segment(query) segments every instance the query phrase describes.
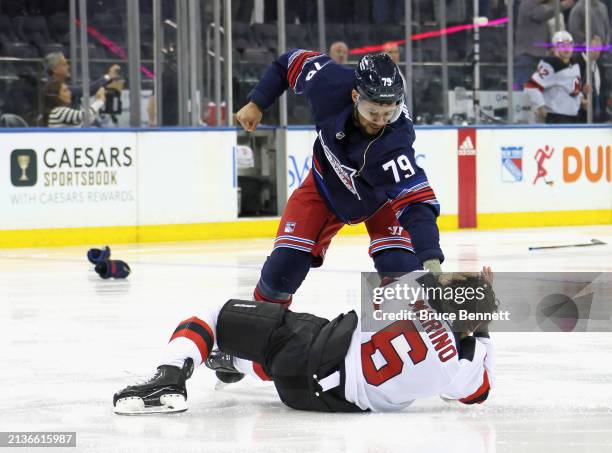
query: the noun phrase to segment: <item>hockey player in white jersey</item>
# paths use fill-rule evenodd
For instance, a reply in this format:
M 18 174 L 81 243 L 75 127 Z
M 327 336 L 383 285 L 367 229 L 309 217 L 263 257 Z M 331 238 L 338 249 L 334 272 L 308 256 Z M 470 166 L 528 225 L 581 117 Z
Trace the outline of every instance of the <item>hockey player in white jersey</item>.
M 143 383 L 129 386 L 113 395 L 114 412 L 118 414 L 138 414 L 179 412 L 187 409 L 187 394 L 185 382 L 191 375 L 194 368 L 206 362 L 211 369 L 228 368 L 265 380 L 272 380 L 283 403 L 295 409 L 328 412 L 398 411 L 407 407 L 416 399 L 437 395 L 466 404 L 482 403 L 486 400 L 493 381 L 494 350 L 488 334 L 488 322 L 481 319 L 498 311 L 498 304 L 491 286 L 492 275 L 488 267 L 481 272 L 448 279 L 444 274 L 414 273 L 408 275 L 416 289 L 422 288 L 428 298 L 420 297 L 408 304 L 405 312 L 415 314 L 402 320 L 385 322 L 378 331 L 369 331 L 353 310 L 330 321 L 307 313 L 295 313 L 274 303 L 232 300 L 198 317 L 192 317 L 180 323 L 172 335 L 155 374 Z M 471 290 L 482 297 L 469 300 L 447 297 L 448 291 Z M 453 322 L 446 321 L 461 311 L 475 315 L 463 320 L 456 316 Z M 224 352 L 213 358 L 209 355 L 216 344 Z
M 571 34 L 566 31 L 559 31 L 552 37 L 553 55 L 542 59 L 539 63 L 536 71 L 525 85 L 525 91 L 536 114 L 537 121 L 551 124 L 558 123 L 577 123 L 579 110 L 586 101 L 582 93 L 583 87 L 578 59 L 572 55 L 574 43 Z

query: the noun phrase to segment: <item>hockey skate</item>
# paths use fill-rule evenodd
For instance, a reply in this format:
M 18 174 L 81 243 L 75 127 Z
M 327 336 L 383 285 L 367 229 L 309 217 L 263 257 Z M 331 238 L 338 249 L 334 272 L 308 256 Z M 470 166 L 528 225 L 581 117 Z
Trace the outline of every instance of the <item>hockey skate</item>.
M 187 394 L 185 382 L 192 374 L 194 367 L 192 359 L 186 359 L 182 368 L 168 365 L 159 366 L 155 374 L 145 382 L 129 386 L 115 394 L 113 400 L 115 414 L 126 415 L 157 414 L 163 413 L 182 412 L 187 410 Z
M 216 349 L 211 352 L 205 362 L 206 367 L 214 371 L 219 381 L 224 384 L 228 384 L 235 383 L 243 379 L 245 375 L 237 370 L 233 364 L 233 356 Z

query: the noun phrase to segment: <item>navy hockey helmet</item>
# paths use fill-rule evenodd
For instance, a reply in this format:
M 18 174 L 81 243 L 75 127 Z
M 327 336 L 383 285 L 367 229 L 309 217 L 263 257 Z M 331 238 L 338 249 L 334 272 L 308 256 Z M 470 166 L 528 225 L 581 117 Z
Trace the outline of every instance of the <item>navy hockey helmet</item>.
M 376 54 L 368 54 L 362 57 L 355 72 L 356 74 L 356 89 L 360 96 L 369 101 L 381 104 L 401 104 L 403 100 L 404 90 L 402 77 L 397 66 L 389 56 L 385 53 L 380 53 Z

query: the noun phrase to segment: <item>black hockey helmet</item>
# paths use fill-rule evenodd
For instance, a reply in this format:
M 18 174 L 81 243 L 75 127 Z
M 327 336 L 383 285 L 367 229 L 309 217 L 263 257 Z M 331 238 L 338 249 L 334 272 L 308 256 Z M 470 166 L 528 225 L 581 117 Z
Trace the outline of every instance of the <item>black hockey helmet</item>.
M 356 89 L 360 96 L 370 101 L 381 104 L 400 104 L 403 100 L 404 90 L 403 81 L 398 68 L 388 54 L 384 53 L 379 53 L 375 54 L 368 54 L 362 57 L 355 72 L 356 74 Z

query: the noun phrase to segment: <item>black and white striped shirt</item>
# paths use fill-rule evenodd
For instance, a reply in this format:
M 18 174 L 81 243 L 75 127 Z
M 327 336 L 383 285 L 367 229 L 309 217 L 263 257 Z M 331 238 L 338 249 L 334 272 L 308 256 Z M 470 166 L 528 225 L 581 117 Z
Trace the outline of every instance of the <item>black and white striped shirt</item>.
M 84 109 L 77 110 L 70 107 L 60 106 L 62 107 L 56 107 L 50 111 L 48 122 L 48 128 L 73 127 L 81 127 L 84 119 Z M 91 105 L 90 110 L 92 120 L 98 113 L 105 103 L 101 99 L 96 99 Z

